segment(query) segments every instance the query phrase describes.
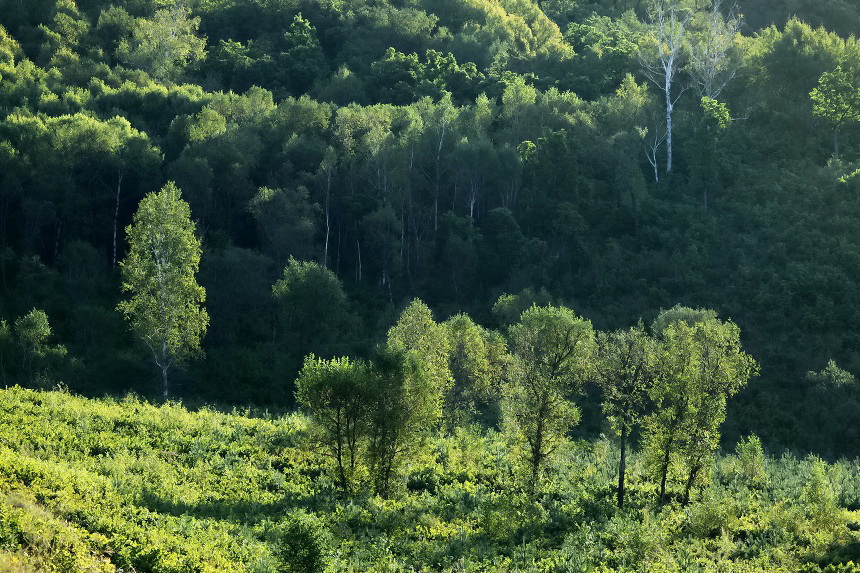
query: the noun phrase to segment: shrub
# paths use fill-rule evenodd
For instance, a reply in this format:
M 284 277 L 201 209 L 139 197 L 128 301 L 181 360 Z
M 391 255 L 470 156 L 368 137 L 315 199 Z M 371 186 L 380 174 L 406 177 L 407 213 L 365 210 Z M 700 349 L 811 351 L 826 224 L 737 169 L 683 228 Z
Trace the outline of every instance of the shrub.
M 737 472 L 745 484 L 751 487 L 762 487 L 767 481 L 767 475 L 762 445 L 760 439 L 755 435 L 751 435 L 738 442 L 736 446 L 736 453 L 738 460 Z
M 318 573 L 324 570 L 326 565 L 326 532 L 317 518 L 302 511 L 296 511 L 282 523 L 279 529 L 275 552 L 277 556 L 281 561 L 284 573 Z

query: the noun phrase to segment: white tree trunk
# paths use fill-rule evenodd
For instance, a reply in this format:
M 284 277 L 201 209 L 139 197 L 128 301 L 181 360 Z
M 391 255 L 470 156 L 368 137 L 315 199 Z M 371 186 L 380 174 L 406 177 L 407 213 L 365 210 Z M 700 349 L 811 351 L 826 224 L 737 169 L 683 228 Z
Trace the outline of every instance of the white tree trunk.
M 122 170 L 118 174 L 116 193 L 115 209 L 113 225 L 113 249 L 112 266 L 116 267 L 117 261 L 117 243 L 118 223 L 118 219 L 120 204 L 123 175 Z
M 672 73 L 667 66 L 665 77 L 665 81 L 666 115 L 666 134 L 667 156 L 666 173 L 671 172 L 673 160 L 673 115 L 674 103 L 672 99 Z
M 673 115 L 674 107 L 684 90 L 678 95 L 673 94 L 675 76 L 678 72 L 679 60 L 685 49 L 686 29 L 692 16 L 680 7 L 676 0 L 652 0 L 650 23 L 654 31 L 656 53 L 640 54 L 640 61 L 649 80 L 653 82 L 663 94 L 665 99 L 665 118 L 667 153 L 666 173 L 671 172 L 673 164 Z

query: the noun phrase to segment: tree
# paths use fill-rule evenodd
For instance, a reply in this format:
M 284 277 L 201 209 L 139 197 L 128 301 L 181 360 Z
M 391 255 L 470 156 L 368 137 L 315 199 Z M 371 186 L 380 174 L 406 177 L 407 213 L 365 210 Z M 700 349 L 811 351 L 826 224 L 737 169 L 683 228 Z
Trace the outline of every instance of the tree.
M 533 306 L 548 306 L 552 305 L 553 299 L 550 293 L 543 288 L 536 291 L 529 286 L 517 294 L 502 294 L 494 304 L 492 311 L 499 328 L 507 328 L 517 322 L 524 312 Z
M 140 175 L 153 171 L 161 162 L 160 150 L 152 145 L 146 134 L 135 129 L 127 119 L 117 116 L 104 122 L 78 112 L 74 115 L 62 116 L 52 121 L 51 130 L 56 150 L 84 173 L 84 179 L 97 179 L 112 198 L 112 265 L 116 265 L 118 253 L 118 240 L 119 217 L 124 181 L 131 172 Z
M 620 436 L 620 459 L 618 477 L 617 504 L 620 509 L 624 504 L 627 442 L 632 431 L 636 428 L 648 402 L 648 393 L 651 387 L 656 348 L 655 342 L 649 336 L 640 322 L 636 327 L 599 336 L 596 365 L 596 377 L 603 394 L 603 411 L 608 415 L 613 426 Z
M 725 87 L 736 76 L 737 66 L 732 62 L 731 53 L 735 38 L 739 32 L 741 24 L 741 18 L 737 11 L 736 5 L 731 8 L 727 17 L 722 13 L 722 0 L 713 0 L 710 11 L 706 14 L 703 31 L 700 38 L 690 47 L 690 69 L 692 78 L 701 98 L 717 99 Z
M 276 58 L 280 68 L 279 72 L 290 93 L 297 96 L 308 92 L 315 80 L 323 76 L 328 70 L 323 52 L 316 34 L 316 30 L 299 12 L 291 24 L 289 29 L 283 36 L 285 48 Z
M 728 107 L 723 102 L 704 96 L 701 100 L 702 115 L 699 125 L 697 141 L 696 158 L 692 171 L 697 177 L 697 182 L 702 188 L 703 205 L 706 210 L 708 208 L 709 188 L 713 187 L 719 179 L 719 150 L 718 144 L 721 134 L 731 125 L 731 119 Z
M 303 510 L 295 510 L 274 530 L 277 534 L 274 552 L 284 567 L 279 570 L 288 573 L 315 573 L 326 570 L 328 563 L 328 557 L 326 551 L 328 540 L 327 531 L 318 517 Z
M 369 366 L 361 361 L 352 361 L 348 358 L 321 359 L 309 354 L 296 382 L 296 395 L 298 402 L 307 408 L 320 432 L 320 437 L 327 454 L 334 462 L 337 479 L 344 495 L 348 496 L 353 492 L 356 475 L 359 468 L 360 452 L 367 425 L 368 380 Z
M 350 341 L 347 334 L 354 338 L 360 330 L 360 324 L 350 309 L 350 302 L 338 277 L 330 270 L 315 262 L 299 261 L 291 257 L 283 272 L 283 277 L 272 286 L 272 293 L 278 308 L 278 319 L 281 330 L 280 337 L 285 345 L 284 353 L 287 357 L 289 375 L 294 374 L 300 368 L 303 357 L 312 352 L 318 356 L 329 357 L 344 353 L 349 350 Z
M 451 343 L 450 358 L 450 367 L 454 383 L 446 396 L 445 415 L 449 430 L 466 421 L 475 411 L 477 405 L 488 400 L 492 395 L 497 395 L 508 360 L 506 344 L 502 336 L 497 332 L 487 330 L 473 322 L 469 316 L 461 313 L 450 318 L 443 324 L 448 330 Z
M 661 336 L 670 325 L 676 322 L 683 322 L 689 326 L 693 326 L 698 323 L 717 318 L 716 311 L 709 309 L 685 307 L 679 304 L 669 309 L 662 309 L 651 325 L 651 330 L 654 336 Z
M 758 367 L 754 359 L 741 349 L 739 326 L 731 321 L 723 322 L 714 318 L 698 323 L 695 328 L 695 339 L 697 347 L 699 368 L 692 403 L 693 414 L 688 420 L 681 445 L 681 453 L 684 459 L 687 475 L 683 500 L 685 504 L 689 502 L 691 488 L 718 446 L 720 437 L 719 427 L 726 419 L 726 400 L 735 394 L 757 373 Z
M 20 349 L 21 365 L 21 375 L 31 384 L 43 384 L 48 381 L 48 368 L 55 365 L 66 356 L 67 351 L 64 345 L 53 345 L 48 342 L 53 335 L 47 314 L 42 310 L 34 308 L 25 315 L 15 320 L 14 327 L 15 338 Z M 8 328 L 3 320 L 0 327 L 6 333 L 0 333 L 0 338 L 8 338 Z
M 658 352 L 654 372 L 654 381 L 649 395 L 655 405 L 655 410 L 644 419 L 644 451 L 646 463 L 659 481 L 658 503 L 662 506 L 665 502 L 667 480 L 681 440 L 684 426 L 691 414 L 697 372 L 699 368 L 693 327 L 680 320 L 668 324 L 660 333 Z
M 190 18 L 190 10 L 180 2 L 176 2 L 172 7 L 158 10 L 151 19 L 138 19 L 135 23 L 131 38 L 122 40 L 117 50 L 117 56 L 126 63 L 145 70 L 158 81 L 174 81 L 189 63 L 202 60 L 205 55 L 206 40 L 196 35 L 200 22 L 200 18 Z
M 451 341 L 449 331 L 445 326 L 435 322 L 429 307 L 419 299 L 415 299 L 402 312 L 396 324 L 389 329 L 387 337 L 389 347 L 401 349 L 413 355 L 422 366 L 426 379 L 440 397 L 448 393 L 453 383 L 449 362 L 451 350 Z
M 739 391 L 757 371 L 757 363 L 741 349 L 739 328 L 731 321 L 719 321 L 713 311 L 676 306 L 662 313 L 655 322 L 654 330 L 660 337 L 653 384 L 650 394 L 657 409 L 644 422 L 646 456 L 660 482 L 659 503 L 665 503 L 667 479 L 674 460 L 683 465 L 687 474 L 684 493 L 684 503 L 688 502 L 691 489 L 719 443 L 719 427 L 724 420 L 727 399 Z
M 509 328 L 510 343 L 515 362 L 509 374 L 504 391 L 504 421 L 506 426 L 525 447 L 525 456 L 529 470 L 529 487 L 533 491 L 537 488 L 545 463 L 564 440 L 567 432 L 579 420 L 579 411 L 569 400 L 570 395 L 580 389 L 592 369 L 595 346 L 594 332 L 590 321 L 580 318 L 570 308 L 547 305 L 543 307 L 533 306 L 522 313 L 519 322 Z
M 667 156 L 666 173 L 671 172 L 673 160 L 673 119 L 674 107 L 684 91 L 683 89 L 675 96 L 675 81 L 685 46 L 688 25 L 692 16 L 688 11 L 681 7 L 679 0 L 652 0 L 649 12 L 649 18 L 652 30 L 651 44 L 648 50 L 643 50 L 640 56 L 640 60 L 646 75 L 664 95 L 665 103 L 665 139 L 667 147 Z
M 860 122 L 860 78 L 855 70 L 849 68 L 844 64 L 839 64 L 834 71 L 825 72 L 820 78 L 818 84 L 810 94 L 813 104 L 813 114 L 833 125 L 834 129 L 834 157 L 839 160 L 839 131 L 843 125 Z
M 839 366 L 831 359 L 823 370 L 807 372 L 805 378 L 809 391 L 809 395 L 813 397 L 808 403 L 815 420 L 826 419 L 828 424 L 816 424 L 808 433 L 808 437 L 814 437 L 816 445 L 825 446 L 831 455 L 836 455 L 845 443 L 856 443 L 860 434 L 860 384 L 854 375 Z
M 266 249 L 279 264 L 285 264 L 293 257 L 308 259 L 314 255 L 314 237 L 316 230 L 317 208 L 309 202 L 307 189 L 301 186 L 296 189 L 271 189 L 263 186 L 249 203 L 249 210 L 256 220 L 260 231 L 261 241 Z
M 395 346 L 378 347 L 371 362 L 368 398 L 368 459 L 375 493 L 386 498 L 392 494 L 392 480 L 399 468 L 404 456 L 416 449 L 427 430 L 438 424 L 441 413 L 441 399 L 435 388 L 429 382 L 423 368 L 416 355 Z
M 169 397 L 168 373 L 176 365 L 201 352 L 201 342 L 210 320 L 203 304 L 205 300 L 205 289 L 197 284 L 195 276 L 199 267 L 201 252 L 200 240 L 195 236 L 195 226 L 190 217 L 190 207 L 181 197 L 181 191 L 171 181 L 159 191 L 147 195 L 141 202 L 132 223 L 127 229 L 129 252 L 121 264 L 122 276 L 122 290 L 131 294 L 131 298 L 119 303 L 117 308 L 131 324 L 131 328 L 143 341 L 150 350 L 162 376 L 162 396 L 165 400 Z

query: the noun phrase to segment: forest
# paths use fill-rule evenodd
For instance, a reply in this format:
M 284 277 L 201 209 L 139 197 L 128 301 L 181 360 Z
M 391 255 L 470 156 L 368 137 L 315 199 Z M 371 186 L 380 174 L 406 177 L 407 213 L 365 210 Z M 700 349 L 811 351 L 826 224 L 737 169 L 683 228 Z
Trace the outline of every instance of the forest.
M 860 561 L 860 331 L 860 238 L 854 223 L 860 215 L 860 5 L 844 0 L 0 0 L 0 387 L 0 571 L 195 571 L 854 571 Z

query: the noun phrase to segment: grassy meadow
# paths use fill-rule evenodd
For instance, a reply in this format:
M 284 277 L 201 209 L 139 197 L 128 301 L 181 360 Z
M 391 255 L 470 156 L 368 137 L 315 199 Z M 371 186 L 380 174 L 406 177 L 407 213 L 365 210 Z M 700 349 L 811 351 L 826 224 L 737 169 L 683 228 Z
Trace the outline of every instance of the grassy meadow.
M 763 455 L 756 439 L 742 441 L 736 452 L 719 456 L 710 471 L 710 485 L 696 491 L 689 506 L 680 504 L 680 482 L 671 491 L 678 495 L 660 509 L 644 461 L 634 456 L 630 464 L 628 506 L 620 513 L 615 506 L 613 483 L 619 452 L 609 439 L 572 443 L 557 457 L 541 490 L 531 496 L 518 488 L 516 456 L 501 434 L 475 427 L 429 438 L 421 454 L 406 462 L 394 496 L 387 500 L 361 493 L 348 500 L 341 498 L 306 418 L 299 414 L 281 417 L 189 410 L 176 403 L 156 406 L 135 398 L 91 400 L 59 392 L 30 391 L 15 387 L 0 391 L 0 571 L 187 573 L 303 571 L 598 572 L 733 572 L 860 571 L 850 561 L 860 555 L 860 466 L 855 460 L 828 464 L 819 459 Z

